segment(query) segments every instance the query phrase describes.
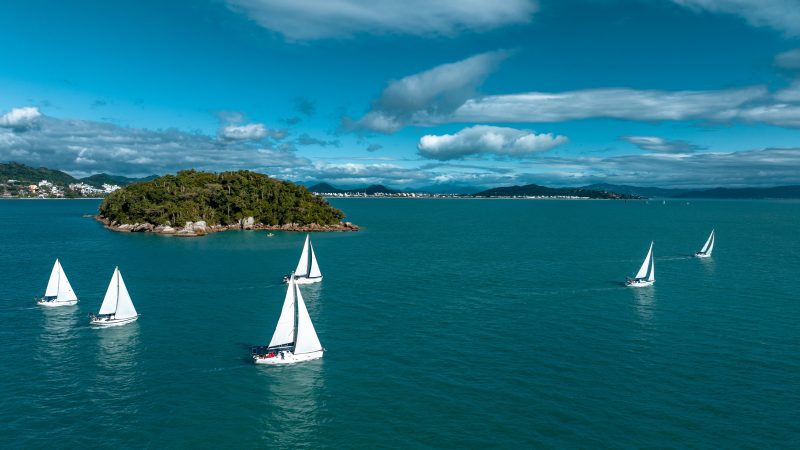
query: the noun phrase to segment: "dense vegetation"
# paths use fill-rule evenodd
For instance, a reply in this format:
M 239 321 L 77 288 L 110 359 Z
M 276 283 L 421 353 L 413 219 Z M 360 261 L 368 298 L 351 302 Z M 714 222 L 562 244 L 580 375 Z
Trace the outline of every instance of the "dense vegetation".
M 77 183 L 76 179 L 68 174 L 63 172 L 42 167 L 38 168 L 34 168 L 26 165 L 14 162 L 8 163 L 0 163 L 0 180 L 7 183 L 7 180 L 16 180 L 22 183 L 29 184 L 35 184 L 42 180 L 47 180 L 59 186 L 65 186 L 71 183 Z
M 315 196 L 304 187 L 249 171 L 211 173 L 188 170 L 165 176 L 149 181 L 132 184 L 109 195 L 100 206 L 100 214 L 107 219 L 121 223 L 149 223 L 157 225 L 181 225 L 185 222 L 204 220 L 210 225 L 230 225 L 252 216 L 257 223 L 276 225 L 295 223 L 303 225 L 313 223 L 328 225 L 339 223 L 344 217 L 342 212 L 332 207 L 322 198 Z
M 570 196 L 597 199 L 633 199 L 640 198 L 636 196 L 611 192 L 590 190 L 579 188 L 552 188 L 541 186 L 534 184 L 529 185 L 504 187 L 490 189 L 473 195 L 477 197 L 515 197 L 538 196 L 549 197 Z

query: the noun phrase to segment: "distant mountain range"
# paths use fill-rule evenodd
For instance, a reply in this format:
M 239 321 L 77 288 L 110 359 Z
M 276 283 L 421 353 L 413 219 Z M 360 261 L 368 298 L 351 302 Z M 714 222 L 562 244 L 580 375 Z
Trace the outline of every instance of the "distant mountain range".
M 485 190 L 473 195 L 477 197 L 534 197 L 538 196 L 545 197 L 576 197 L 598 199 L 635 199 L 641 197 L 634 195 L 605 191 L 580 188 L 553 188 L 532 184 L 528 185 L 518 186 L 502 187 Z
M 641 187 L 626 185 L 601 184 L 586 185 L 583 189 L 599 190 L 652 198 L 698 198 L 721 199 L 800 199 L 800 185 L 781 186 L 765 188 L 752 187 L 746 188 L 724 188 L 702 189 L 669 189 L 649 187 Z
M 10 179 L 16 180 L 23 183 L 35 184 L 43 180 L 47 180 L 59 186 L 66 186 L 70 184 L 83 182 L 91 186 L 99 188 L 105 183 L 123 186 L 140 181 L 145 181 L 157 178 L 156 174 L 143 178 L 132 178 L 121 176 L 102 173 L 78 179 L 62 171 L 42 167 L 36 168 L 14 162 L 8 163 L 0 163 L 0 183 L 5 183 Z

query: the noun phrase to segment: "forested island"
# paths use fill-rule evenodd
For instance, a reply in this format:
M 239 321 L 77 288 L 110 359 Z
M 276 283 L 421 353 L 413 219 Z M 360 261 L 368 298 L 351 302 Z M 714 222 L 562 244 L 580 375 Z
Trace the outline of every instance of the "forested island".
M 148 181 L 131 184 L 108 195 L 100 206 L 97 218 L 111 230 L 131 232 L 151 232 L 184 236 L 194 236 L 232 229 L 252 229 L 302 231 L 353 231 L 359 228 L 348 222 L 342 222 L 345 214 L 329 205 L 325 199 L 309 192 L 305 187 L 250 171 L 212 173 L 187 170 Z

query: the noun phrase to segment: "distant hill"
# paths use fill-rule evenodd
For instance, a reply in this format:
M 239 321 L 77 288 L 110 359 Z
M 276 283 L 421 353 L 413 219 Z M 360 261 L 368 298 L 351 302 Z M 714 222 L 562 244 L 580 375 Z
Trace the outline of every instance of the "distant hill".
M 337 193 L 342 194 L 347 193 L 351 194 L 360 193 L 365 193 L 369 195 L 373 195 L 378 193 L 389 194 L 399 193 L 399 191 L 394 190 L 382 185 L 371 185 L 366 187 L 349 189 L 343 189 L 337 188 L 327 183 L 319 183 L 308 188 L 308 190 L 314 193 Z
M 126 186 L 136 182 L 149 181 L 158 177 L 157 174 L 142 178 L 133 178 L 117 175 L 111 175 L 104 173 L 100 174 L 97 174 L 86 177 L 79 180 L 80 181 L 96 187 L 100 187 L 104 184 L 109 184 L 113 185 Z
M 117 175 L 111 175 L 103 173 L 89 176 L 84 178 L 78 179 L 62 171 L 42 167 L 36 168 L 14 162 L 0 163 L 0 182 L 6 182 L 10 179 L 17 180 L 25 184 L 35 184 L 42 180 L 48 180 L 56 185 L 64 187 L 73 183 L 83 182 L 95 187 L 101 187 L 103 183 L 125 186 L 135 182 L 148 181 L 157 178 L 157 175 L 153 175 L 143 178 L 133 178 Z
M 793 185 L 789 186 L 782 186 L 767 188 L 718 188 L 703 190 L 696 190 L 676 195 L 679 198 L 701 198 L 726 199 L 800 199 L 800 185 Z
M 74 177 L 64 172 L 43 167 L 35 168 L 22 164 L 14 162 L 8 163 L 0 163 L 0 182 L 4 183 L 11 179 L 16 180 L 25 184 L 35 184 L 42 180 L 47 180 L 57 185 L 64 186 L 78 181 Z
M 643 187 L 627 185 L 619 185 L 604 183 L 600 183 L 581 187 L 581 189 L 600 191 L 612 192 L 643 197 L 654 198 L 666 198 L 678 196 L 682 194 L 692 191 L 688 189 L 669 189 L 653 187 Z
M 477 197 L 517 197 L 540 196 L 552 197 L 563 196 L 569 196 L 582 197 L 596 199 L 633 199 L 638 197 L 631 195 L 611 192 L 591 190 L 579 188 L 551 188 L 533 184 L 519 186 L 500 187 L 487 190 L 474 194 Z

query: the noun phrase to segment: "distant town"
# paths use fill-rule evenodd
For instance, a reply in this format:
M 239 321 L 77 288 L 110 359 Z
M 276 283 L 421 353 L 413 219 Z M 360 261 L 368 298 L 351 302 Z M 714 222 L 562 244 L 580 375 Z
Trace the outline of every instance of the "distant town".
M 120 185 L 104 183 L 98 188 L 83 182 L 68 184 L 66 187 L 58 185 L 48 180 L 41 180 L 37 183 L 33 184 L 15 179 L 8 179 L 1 183 L 3 190 L 2 197 L 7 198 L 67 198 L 90 197 L 101 197 L 122 188 Z

